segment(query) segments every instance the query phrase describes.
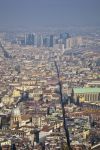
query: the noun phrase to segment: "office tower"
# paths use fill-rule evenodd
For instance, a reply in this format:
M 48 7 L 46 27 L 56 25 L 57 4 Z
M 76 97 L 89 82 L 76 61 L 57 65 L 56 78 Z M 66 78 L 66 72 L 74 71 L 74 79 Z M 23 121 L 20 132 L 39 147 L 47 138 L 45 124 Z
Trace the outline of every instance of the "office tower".
M 17 43 L 22 45 L 26 45 L 25 39 L 24 38 L 19 41 L 17 41 Z
M 82 37 L 74 37 L 66 39 L 66 48 L 68 49 L 82 46 L 83 44 Z
M 77 39 L 77 44 L 78 46 L 82 46 L 83 44 L 83 40 L 81 36 L 78 36 Z
M 63 32 L 65 33 L 61 33 L 60 35 L 60 39 L 64 39 L 62 40 L 69 38 L 70 37 L 69 33 Z
M 44 37 L 43 42 L 43 46 L 45 47 L 49 47 L 50 43 L 50 40 L 48 36 L 46 37 Z
M 68 38 L 70 39 L 66 39 L 66 47 L 67 49 L 71 49 L 73 45 L 72 44 L 72 38 Z
M 66 48 L 68 49 L 75 48 L 77 45 L 77 40 L 74 36 L 73 38 L 70 38 L 66 39 Z
M 64 48 L 66 48 L 66 39 L 70 38 L 70 37 L 69 33 L 63 32 L 65 33 L 61 33 L 60 36 L 61 41 L 62 39 L 62 44 L 64 44 Z
M 36 33 L 34 35 L 34 46 L 37 47 L 37 39 L 38 37 Z
M 63 40 L 62 39 L 58 39 L 57 43 L 58 42 L 57 44 L 63 44 Z
M 29 34 L 25 36 L 25 44 L 28 45 L 34 45 L 34 42 L 35 38 L 34 34 Z
M 52 35 L 50 35 L 50 47 L 53 47 L 54 42 L 53 44 L 53 42 L 54 36 Z
M 53 41 L 53 46 L 56 44 L 58 44 L 59 37 L 58 36 L 54 36 Z
M 25 39 L 26 35 L 20 35 L 16 37 L 16 43 L 20 45 L 25 45 L 26 43 L 25 44 Z
M 42 35 L 38 35 L 37 38 L 37 47 L 42 47 L 43 45 L 43 39 Z

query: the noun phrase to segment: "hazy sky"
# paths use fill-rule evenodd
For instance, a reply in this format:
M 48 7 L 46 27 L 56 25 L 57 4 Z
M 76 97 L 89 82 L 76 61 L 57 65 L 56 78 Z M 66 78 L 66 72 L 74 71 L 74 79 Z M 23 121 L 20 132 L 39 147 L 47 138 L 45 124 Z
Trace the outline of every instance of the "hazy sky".
M 6 28 L 13 27 L 26 27 L 30 28 L 43 27 L 48 27 L 52 26 L 52 27 L 71 26 L 75 26 L 73 25 L 79 26 L 77 25 L 82 26 L 86 25 L 90 26 L 99 26 L 100 24 L 100 0 L 0 0 L 0 27 L 8 27 Z

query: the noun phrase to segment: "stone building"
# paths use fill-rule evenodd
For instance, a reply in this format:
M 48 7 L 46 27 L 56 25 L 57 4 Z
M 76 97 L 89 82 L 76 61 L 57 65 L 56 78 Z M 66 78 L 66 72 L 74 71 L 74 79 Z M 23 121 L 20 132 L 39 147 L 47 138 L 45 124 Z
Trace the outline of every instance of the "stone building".
M 100 88 L 89 88 L 91 87 L 87 88 L 89 87 L 86 87 L 82 88 L 73 88 L 74 94 L 74 98 L 76 102 L 79 97 L 80 102 L 81 101 L 87 101 L 92 102 L 99 101 L 100 99 Z

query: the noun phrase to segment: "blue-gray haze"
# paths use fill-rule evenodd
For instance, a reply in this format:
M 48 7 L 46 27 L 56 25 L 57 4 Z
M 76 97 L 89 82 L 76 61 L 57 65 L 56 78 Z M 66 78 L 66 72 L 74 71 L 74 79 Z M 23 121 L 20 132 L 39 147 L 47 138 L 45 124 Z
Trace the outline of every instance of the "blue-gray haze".
M 73 26 L 99 26 L 100 24 L 100 0 L 0 0 L 0 28 L 9 28 L 16 27 L 14 28 L 21 27 L 35 28 L 44 27 L 54 27 Z

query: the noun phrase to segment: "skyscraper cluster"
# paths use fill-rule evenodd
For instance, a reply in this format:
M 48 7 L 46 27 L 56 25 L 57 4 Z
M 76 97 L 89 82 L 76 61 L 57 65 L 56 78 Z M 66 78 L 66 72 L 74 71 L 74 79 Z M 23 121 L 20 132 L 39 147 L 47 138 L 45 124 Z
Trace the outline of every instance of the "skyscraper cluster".
M 60 33 L 60 35 L 52 34 L 44 34 L 46 35 L 42 34 L 32 33 L 25 34 L 21 37 L 16 38 L 16 42 L 21 45 L 30 45 L 34 47 L 55 47 L 55 45 L 63 45 L 65 49 L 66 47 L 66 41 L 69 37 L 70 39 L 70 37 L 69 33 L 63 32 L 65 33 Z

